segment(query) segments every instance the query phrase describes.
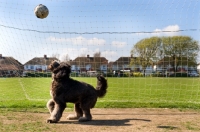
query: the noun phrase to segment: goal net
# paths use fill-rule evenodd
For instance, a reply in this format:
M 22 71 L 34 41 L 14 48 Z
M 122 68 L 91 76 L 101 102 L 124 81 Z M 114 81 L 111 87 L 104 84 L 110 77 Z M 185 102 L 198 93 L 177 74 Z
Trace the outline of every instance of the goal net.
M 199 25 L 200 19 L 199 11 L 200 4 L 200 0 L 184 1 L 148 1 L 142 0 L 138 1 L 126 0 L 92 1 L 68 0 L 46 1 L 43 3 L 37 0 L 33 1 L 19 0 L 14 1 L 10 0 L 2 0 L 0 3 L 0 107 L 26 106 L 27 101 L 34 104 L 38 104 L 34 102 L 42 102 L 41 106 L 52 97 L 49 94 L 51 79 L 51 73 L 48 68 L 51 61 L 57 60 L 71 64 L 71 77 L 76 80 L 83 81 L 96 87 L 96 76 L 100 74 L 106 77 L 108 81 L 108 90 L 106 96 L 98 100 L 97 106 L 102 107 L 199 107 L 200 98 L 199 61 L 199 41 L 200 29 Z M 35 6 L 42 4 L 48 8 L 49 12 L 48 16 L 43 19 L 38 18 L 34 13 Z

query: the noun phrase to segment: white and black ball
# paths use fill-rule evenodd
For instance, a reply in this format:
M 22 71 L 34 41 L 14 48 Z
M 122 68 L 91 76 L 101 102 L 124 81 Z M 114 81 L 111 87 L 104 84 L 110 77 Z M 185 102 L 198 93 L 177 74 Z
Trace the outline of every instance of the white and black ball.
M 35 7 L 34 12 L 37 18 L 38 18 L 42 19 L 47 17 L 49 13 L 49 11 L 47 7 L 45 5 L 39 4 L 39 5 Z

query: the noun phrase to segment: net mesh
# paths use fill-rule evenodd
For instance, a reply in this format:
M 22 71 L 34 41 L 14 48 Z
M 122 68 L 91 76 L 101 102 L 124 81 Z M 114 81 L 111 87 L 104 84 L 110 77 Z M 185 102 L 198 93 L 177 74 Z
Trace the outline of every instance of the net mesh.
M 199 58 L 198 54 L 199 50 L 199 40 L 200 30 L 199 26 L 200 18 L 199 10 L 200 0 L 183 1 L 148 1 L 144 0 L 136 1 L 127 0 L 91 1 L 70 0 L 64 1 L 60 0 L 54 1 L 46 1 L 42 4 L 46 6 L 49 10 L 49 14 L 47 18 L 41 19 L 37 18 L 34 13 L 34 8 L 41 3 L 37 0 L 33 1 L 19 0 L 14 1 L 10 0 L 2 0 L 0 3 L 0 89 L 0 101 L 11 100 L 22 100 L 45 101 L 51 98 L 49 94 L 51 79 L 51 74 L 47 67 L 50 62 L 55 59 L 70 63 L 72 67 L 72 72 L 71 76 L 75 79 L 89 83 L 96 87 L 96 74 L 103 74 L 108 80 L 109 86 L 107 95 L 98 101 L 106 105 L 113 102 L 152 103 L 193 103 L 198 104 L 200 100 L 200 84 L 198 70 Z

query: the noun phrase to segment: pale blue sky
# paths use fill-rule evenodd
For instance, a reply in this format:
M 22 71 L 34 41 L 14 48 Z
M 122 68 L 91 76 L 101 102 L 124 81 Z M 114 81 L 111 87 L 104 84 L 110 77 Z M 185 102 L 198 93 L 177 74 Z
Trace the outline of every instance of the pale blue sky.
M 60 59 L 64 54 L 68 54 L 71 59 L 73 59 L 83 54 L 93 56 L 94 52 L 100 51 L 102 56 L 106 57 L 110 61 L 114 61 L 121 56 L 130 56 L 130 51 L 134 44 L 141 39 L 146 37 L 157 36 L 180 35 L 187 35 L 192 37 L 196 40 L 200 41 L 200 0 L 97 0 L 43 0 L 0 0 L 0 53 L 4 56 L 12 56 L 23 64 L 34 57 L 41 57 L 46 53 L 48 57 L 55 53 L 60 54 Z M 34 14 L 34 9 L 39 3 L 47 6 L 49 10 L 49 16 L 44 19 L 38 19 Z M 138 32 L 170 31 L 176 31 L 178 30 L 188 30 L 183 32 L 161 33 L 135 33 Z M 41 31 L 46 33 L 35 32 L 31 30 Z M 112 33 L 115 32 L 125 32 L 121 34 Z M 193 31 L 188 31 L 191 29 L 196 29 Z M 91 34 L 81 34 L 86 32 Z M 99 34 L 102 32 L 110 32 L 106 33 Z M 10 27 L 18 28 L 17 29 L 9 28 Z M 25 30 L 18 30 L 20 29 L 27 29 Z

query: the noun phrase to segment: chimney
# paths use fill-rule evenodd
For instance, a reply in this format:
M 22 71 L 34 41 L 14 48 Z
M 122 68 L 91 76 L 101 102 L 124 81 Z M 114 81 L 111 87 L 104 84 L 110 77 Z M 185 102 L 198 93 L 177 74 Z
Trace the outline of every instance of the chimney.
M 47 55 L 44 55 L 44 59 L 47 59 Z
M 89 58 L 89 55 L 87 55 L 87 58 Z
M 0 59 L 2 59 L 2 54 L 0 54 Z

